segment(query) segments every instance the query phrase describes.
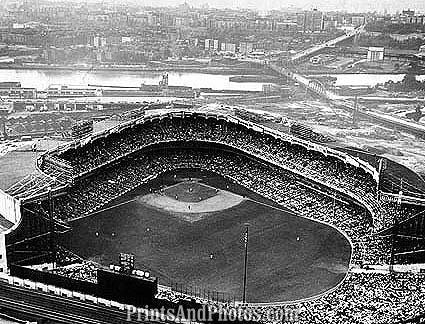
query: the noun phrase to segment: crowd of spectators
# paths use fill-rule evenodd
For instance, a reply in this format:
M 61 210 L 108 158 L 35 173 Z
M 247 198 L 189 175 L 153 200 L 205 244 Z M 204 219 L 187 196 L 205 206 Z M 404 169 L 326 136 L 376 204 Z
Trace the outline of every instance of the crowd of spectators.
M 76 263 L 69 265 L 61 267 L 54 268 L 51 272 L 55 274 L 59 275 L 73 279 L 78 280 L 89 281 L 87 282 L 97 283 L 97 270 L 100 266 L 94 262 L 85 261 L 81 263 Z
M 115 199 L 147 182 L 161 173 L 179 168 L 201 168 L 215 172 L 257 193 L 286 207 L 303 216 L 322 221 L 334 225 L 346 233 L 350 237 L 354 247 L 352 258 L 352 262 L 359 265 L 368 264 L 387 264 L 388 250 L 388 241 L 374 234 L 370 214 L 357 204 L 346 201 L 343 196 L 327 193 L 323 190 L 301 182 L 294 174 L 279 168 L 264 164 L 239 154 L 217 148 L 213 150 L 169 148 L 165 150 L 141 152 L 131 158 L 123 159 L 118 163 L 90 176 L 77 181 L 69 190 L 67 195 L 56 198 L 55 204 L 55 216 L 64 221 L 87 215 L 101 208 Z
M 421 316 L 425 307 L 425 274 L 413 273 L 390 273 L 366 271 L 351 271 L 343 283 L 333 291 L 325 294 L 315 299 L 287 304 L 263 306 L 251 305 L 246 306 L 240 305 L 219 303 L 214 301 L 206 301 L 199 298 L 195 300 L 200 303 L 208 303 L 212 309 L 220 309 L 228 312 L 232 311 L 248 318 L 253 314 L 263 323 L 275 324 L 284 322 L 282 316 L 288 323 L 329 324 L 349 323 L 354 324 L 384 324 L 401 322 Z M 181 299 L 187 298 L 189 296 L 170 290 L 164 290 L 159 293 L 160 298 L 176 302 Z
M 259 307 L 255 305 L 243 306 L 231 302 L 223 303 L 203 298 L 196 298 L 169 288 L 160 288 L 156 297 L 159 301 L 164 300 L 177 304 L 182 300 L 193 300 L 201 304 L 208 304 L 211 310 L 232 311 L 247 317 L 254 314 L 261 323 L 275 324 L 282 323 L 282 316 L 290 316 L 296 323 L 335 324 L 339 323 L 368 324 L 384 324 L 401 322 L 422 315 L 425 308 L 425 274 L 415 273 L 395 273 L 373 272 L 366 270 L 362 271 L 351 271 L 341 285 L 331 292 L 322 295 L 316 299 L 287 304 L 264 306 Z M 93 282 L 97 281 L 97 270 L 100 266 L 91 262 L 86 262 L 56 269 L 52 272 L 71 278 Z
M 298 317 L 301 323 L 354 323 L 379 324 L 396 323 L 403 320 L 410 319 L 423 314 L 425 307 L 425 274 L 403 273 L 378 273 L 364 272 L 354 273 L 352 272 L 337 290 L 318 299 L 297 305 L 299 310 Z
M 149 145 L 162 142 L 179 141 L 206 141 L 220 143 L 234 147 L 291 170 L 299 175 L 339 190 L 353 197 L 367 206 L 374 214 L 374 228 L 378 230 L 387 227 L 392 224 L 393 220 L 392 214 L 396 204 L 383 208 L 377 199 L 376 184 L 371 175 L 366 173 L 363 169 L 344 162 L 334 157 L 325 155 L 317 151 L 311 150 L 282 138 L 278 138 L 261 132 L 251 130 L 242 125 L 219 119 L 197 116 L 171 117 L 164 118 L 135 125 L 110 134 L 79 147 L 71 148 L 58 156 L 66 164 L 72 166 L 76 177 L 85 175 L 102 166 L 134 153 Z

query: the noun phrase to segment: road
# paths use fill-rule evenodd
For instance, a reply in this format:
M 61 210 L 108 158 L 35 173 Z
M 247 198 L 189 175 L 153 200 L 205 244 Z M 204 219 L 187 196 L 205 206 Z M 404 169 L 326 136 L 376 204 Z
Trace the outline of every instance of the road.
M 358 100 L 362 101 L 381 102 L 402 103 L 425 103 L 425 98 L 411 97 L 394 97 L 374 96 L 357 96 Z M 356 99 L 355 98 L 354 96 L 340 96 L 341 99 L 352 100 Z
M 361 26 L 346 34 L 333 39 L 321 44 L 316 45 L 312 47 L 298 53 L 291 57 L 291 61 L 294 63 L 299 61 L 306 57 L 307 57 L 317 52 L 318 52 L 327 47 L 332 47 L 337 44 L 353 37 L 361 33 L 364 29 L 364 25 Z

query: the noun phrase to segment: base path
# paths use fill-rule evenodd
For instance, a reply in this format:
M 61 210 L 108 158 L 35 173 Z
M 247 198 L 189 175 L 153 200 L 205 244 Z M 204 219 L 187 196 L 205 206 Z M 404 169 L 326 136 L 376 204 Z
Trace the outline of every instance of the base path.
M 197 202 L 192 202 L 182 201 L 161 193 L 154 193 L 145 195 L 137 198 L 137 201 L 151 207 L 169 212 L 173 214 L 183 214 L 178 216 L 182 216 L 186 221 L 194 222 L 203 218 L 205 214 L 225 210 L 240 204 L 245 198 L 239 195 L 223 190 L 219 190 L 214 196 Z M 197 218 L 196 215 L 189 215 L 185 218 L 184 214 L 199 214 Z

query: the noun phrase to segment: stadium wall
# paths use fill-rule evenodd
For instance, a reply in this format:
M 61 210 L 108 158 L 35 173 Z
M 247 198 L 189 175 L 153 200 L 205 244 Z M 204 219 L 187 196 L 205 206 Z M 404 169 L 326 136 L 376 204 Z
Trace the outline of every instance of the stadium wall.
M 24 279 L 28 279 L 32 281 L 54 286 L 82 293 L 96 296 L 98 292 L 98 288 L 96 283 L 80 280 L 73 279 L 63 276 L 52 273 L 29 268 L 17 265 L 11 264 L 10 267 L 10 275 L 19 278 Z
M 152 305 L 155 300 L 155 296 L 158 291 L 158 282 L 157 278 L 143 278 L 131 275 L 100 269 L 97 270 L 97 282 L 91 282 L 84 280 L 70 278 L 65 276 L 53 273 L 11 264 L 10 267 L 10 275 L 17 278 L 29 280 L 36 283 L 41 283 L 48 286 L 54 286 L 63 289 L 93 296 L 126 304 L 142 307 L 146 305 Z
M 16 199 L 3 191 L 0 190 L 0 215 L 1 215 L 9 221 L 13 223 L 14 224 L 18 222 L 20 218 L 20 204 L 19 200 Z
M 7 266 L 6 251 L 5 235 L 2 232 L 0 235 L 0 275 L 6 273 Z
M 0 215 L 15 225 L 7 230 L 0 233 L 0 275 L 7 273 L 7 265 L 6 242 L 6 235 L 15 229 L 19 225 L 21 218 L 21 206 L 20 201 L 1 190 L 0 191 Z

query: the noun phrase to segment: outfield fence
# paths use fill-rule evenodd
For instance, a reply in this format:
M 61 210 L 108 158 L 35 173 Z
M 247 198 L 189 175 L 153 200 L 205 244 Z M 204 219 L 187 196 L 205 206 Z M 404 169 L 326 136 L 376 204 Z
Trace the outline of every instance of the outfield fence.
M 206 288 L 194 286 L 190 286 L 179 283 L 173 283 L 165 289 L 171 292 L 170 293 L 182 296 L 183 297 L 198 299 L 204 303 L 221 303 L 231 305 L 235 305 L 238 299 L 235 295 L 226 292 L 214 290 L 210 290 Z M 162 288 L 166 288 L 163 285 Z

